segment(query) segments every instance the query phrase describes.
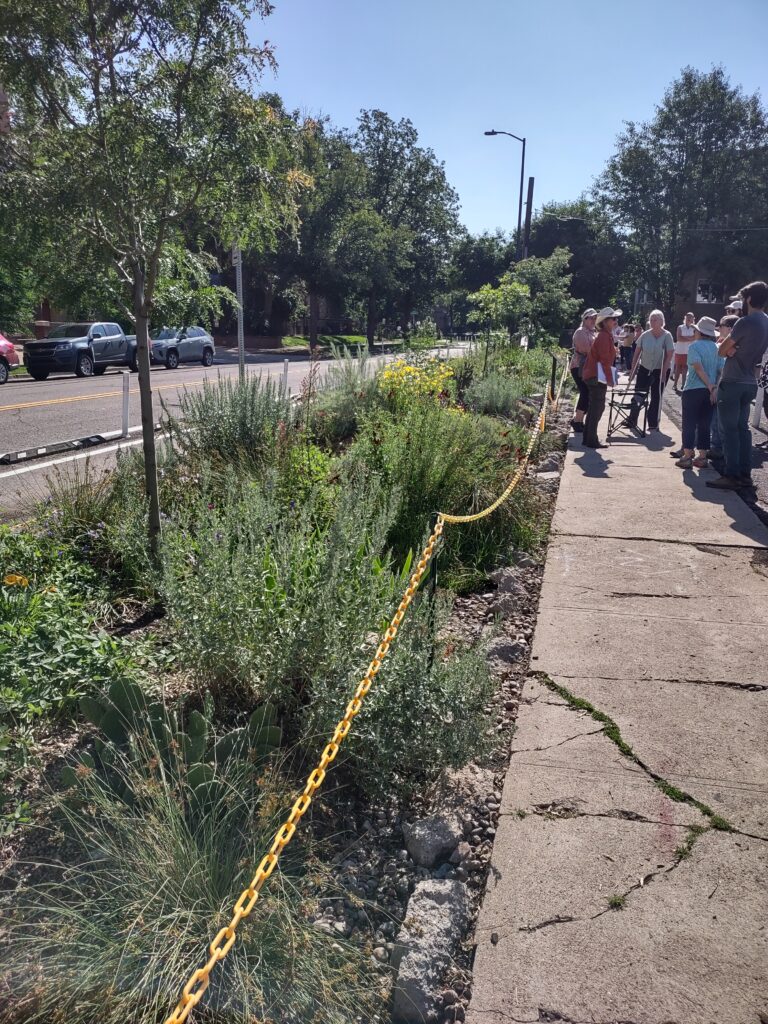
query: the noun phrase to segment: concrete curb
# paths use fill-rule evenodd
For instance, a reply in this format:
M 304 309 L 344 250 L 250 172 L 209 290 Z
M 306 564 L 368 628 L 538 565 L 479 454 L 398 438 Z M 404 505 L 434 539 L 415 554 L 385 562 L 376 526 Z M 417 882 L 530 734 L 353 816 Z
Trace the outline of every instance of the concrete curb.
M 35 446 L 22 450 L 4 453 L 0 454 L 0 465 L 14 465 L 38 458 L 96 447 L 125 437 L 121 430 L 115 430 L 80 438 L 57 442 L 53 442 L 43 446 Z M 128 436 L 141 431 L 140 427 L 129 428 Z M 159 423 L 154 425 L 156 433 L 160 428 Z

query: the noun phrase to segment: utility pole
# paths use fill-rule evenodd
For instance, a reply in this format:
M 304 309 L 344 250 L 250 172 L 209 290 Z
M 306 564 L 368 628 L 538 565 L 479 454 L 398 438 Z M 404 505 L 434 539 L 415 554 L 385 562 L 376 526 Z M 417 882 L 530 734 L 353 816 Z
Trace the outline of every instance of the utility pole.
M 488 130 L 483 133 L 488 136 L 506 135 L 518 141 L 522 144 L 519 194 L 518 207 L 517 238 L 517 260 L 524 258 L 523 254 L 522 215 L 524 178 L 526 145 L 526 138 L 506 131 L 494 130 Z
M 528 186 L 526 206 L 525 226 L 522 249 L 522 259 L 526 259 L 528 256 L 531 228 L 532 208 L 534 185 L 534 177 L 530 176 L 528 180 Z
M 236 270 L 236 293 L 238 305 L 237 324 L 238 355 L 239 369 L 239 377 L 241 381 L 244 379 L 245 373 L 244 325 L 243 318 L 243 290 L 242 267 L 242 252 L 238 245 L 233 245 L 232 254 L 232 260 Z

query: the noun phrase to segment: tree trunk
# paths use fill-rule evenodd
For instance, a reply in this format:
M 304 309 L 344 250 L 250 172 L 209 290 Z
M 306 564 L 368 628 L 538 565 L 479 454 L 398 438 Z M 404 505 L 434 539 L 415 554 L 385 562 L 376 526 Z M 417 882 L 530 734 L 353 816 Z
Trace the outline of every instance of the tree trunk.
M 366 334 L 369 352 L 372 354 L 374 353 L 374 343 L 376 327 L 376 300 L 375 291 L 371 290 L 368 297 L 368 304 L 366 328 Z
M 318 343 L 318 331 L 320 304 L 319 295 L 313 290 L 309 290 L 309 335 L 310 349 L 314 351 Z
M 151 555 L 154 562 L 159 561 L 160 540 L 161 531 L 153 408 L 152 400 L 148 335 L 148 312 L 145 296 L 145 274 L 143 268 L 136 268 L 134 282 L 134 311 L 136 322 L 136 331 L 142 434 L 145 474 L 145 486 L 149 504 L 148 513 L 148 535 Z

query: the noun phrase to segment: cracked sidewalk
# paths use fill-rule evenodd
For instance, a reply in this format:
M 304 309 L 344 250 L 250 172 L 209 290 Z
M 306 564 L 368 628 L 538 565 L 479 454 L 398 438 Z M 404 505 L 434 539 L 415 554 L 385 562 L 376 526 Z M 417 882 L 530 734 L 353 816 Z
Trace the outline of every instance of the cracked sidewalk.
M 524 685 L 487 888 L 477 927 L 473 995 L 467 1024 L 552 1021 L 653 1024 L 756 1024 L 768 1010 L 768 687 L 762 641 L 768 621 L 768 580 L 763 570 L 768 533 L 736 495 L 712 496 L 698 480 L 691 487 L 668 459 L 664 432 L 653 436 L 653 450 L 634 438 L 598 454 L 575 447 L 568 455 L 559 495 L 532 651 L 531 674 Z

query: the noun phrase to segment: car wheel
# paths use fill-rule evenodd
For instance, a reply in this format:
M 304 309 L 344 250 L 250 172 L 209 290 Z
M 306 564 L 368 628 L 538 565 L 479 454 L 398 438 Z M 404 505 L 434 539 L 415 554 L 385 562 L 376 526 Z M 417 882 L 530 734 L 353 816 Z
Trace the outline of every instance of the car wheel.
M 0 385 L 5 384 L 9 377 L 9 366 L 7 362 L 4 358 L 0 358 Z
M 203 353 L 202 360 L 202 365 L 205 367 L 210 367 L 213 363 L 214 357 L 213 352 L 210 348 L 206 348 Z
M 39 381 L 43 381 L 47 379 L 50 371 L 40 370 L 35 370 L 29 369 L 28 371 L 30 375 L 34 380 Z
M 91 377 L 94 373 L 94 361 L 90 354 L 86 353 L 82 353 L 78 358 L 75 372 L 78 377 Z
M 166 367 L 171 370 L 175 370 L 179 364 L 179 354 L 174 350 L 172 350 L 167 353 L 166 358 Z
M 106 371 L 107 367 L 105 366 L 93 366 L 93 376 L 99 376 L 103 375 Z

